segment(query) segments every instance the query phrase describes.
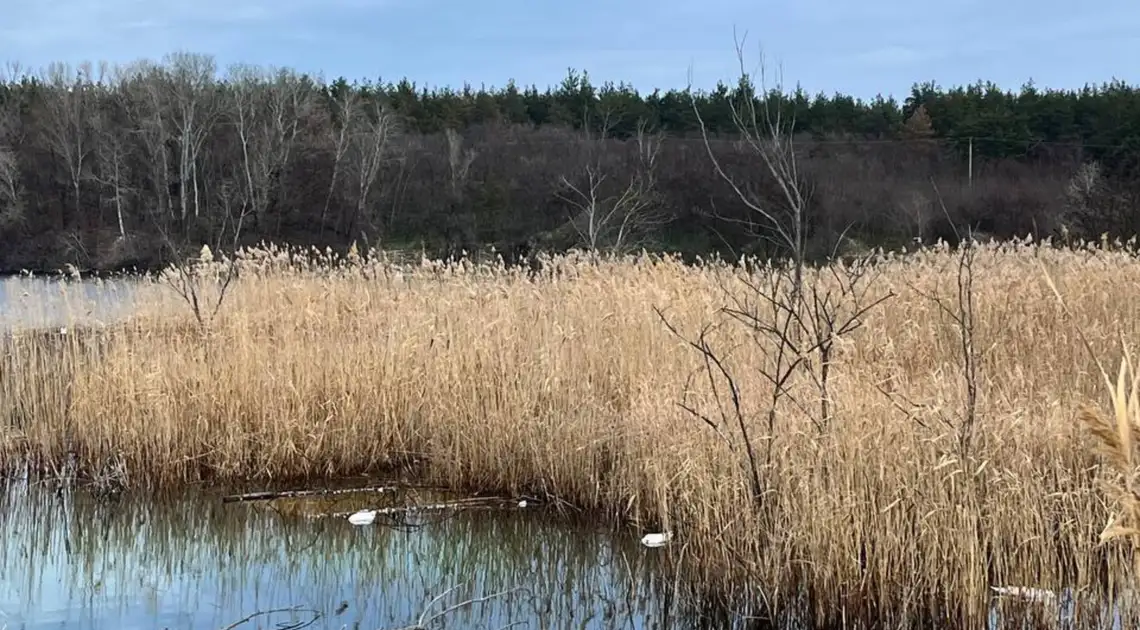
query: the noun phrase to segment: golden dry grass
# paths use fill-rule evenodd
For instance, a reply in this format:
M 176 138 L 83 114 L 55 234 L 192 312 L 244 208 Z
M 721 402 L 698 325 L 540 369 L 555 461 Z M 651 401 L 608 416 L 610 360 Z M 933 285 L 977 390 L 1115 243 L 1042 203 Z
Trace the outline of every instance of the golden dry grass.
M 11 418 L 0 442 L 5 462 L 60 462 L 70 449 L 89 473 L 116 465 L 131 486 L 170 486 L 196 480 L 312 478 L 364 473 L 416 458 L 425 482 L 514 493 L 545 493 L 580 507 L 677 532 L 676 549 L 687 546 L 683 569 L 706 594 L 761 602 L 778 613 L 807 600 L 818 621 L 878 618 L 885 626 L 902 627 L 921 619 L 981 628 L 989 605 L 991 584 L 1074 588 L 1100 599 L 1128 576 L 1129 550 L 1097 540 L 1113 509 L 1100 487 L 1119 478 L 1095 451 L 1112 426 L 1092 436 L 1075 419 L 1081 406 L 1105 400 L 1104 379 L 1075 329 L 1078 325 L 1099 357 L 1119 357 L 1121 339 L 1136 339 L 1140 326 L 1140 261 L 1122 252 L 1008 245 L 982 248 L 976 261 L 977 343 L 981 353 L 979 416 L 973 449 L 963 458 L 956 433 L 964 398 L 959 340 L 953 323 L 926 295 L 954 296 L 956 257 L 944 248 L 881 261 L 877 289 L 898 294 L 867 317 L 864 327 L 838 345 L 831 386 L 835 417 L 823 433 L 793 404 L 785 404 L 771 436 L 763 415 L 770 388 L 757 373 L 768 357 L 756 346 L 743 345 L 727 358 L 740 383 L 758 447 L 772 443 L 773 459 L 762 471 L 767 493 L 754 509 L 745 470 L 715 433 L 679 408 L 679 402 L 713 413 L 716 400 L 693 374 L 701 359 L 660 322 L 654 306 L 691 337 L 709 322 L 724 321 L 725 290 L 742 291 L 741 270 L 722 265 L 685 266 L 668 258 L 611 260 L 595 265 L 571 258 L 555 261 L 556 272 L 536 281 L 492 266 L 407 266 L 355 260 L 334 270 L 321 262 L 288 266 L 286 253 L 270 249 L 244 259 L 242 275 L 207 333 L 199 332 L 185 305 L 159 280 L 138 287 L 139 313 L 128 322 L 59 342 L 19 338 L 7 344 L 0 390 L 0 417 Z M 712 337 L 722 351 L 746 340 L 743 327 L 727 325 Z M 1042 273 L 1052 276 L 1074 319 L 1068 320 Z M 813 388 L 801 377 L 791 387 L 810 404 Z

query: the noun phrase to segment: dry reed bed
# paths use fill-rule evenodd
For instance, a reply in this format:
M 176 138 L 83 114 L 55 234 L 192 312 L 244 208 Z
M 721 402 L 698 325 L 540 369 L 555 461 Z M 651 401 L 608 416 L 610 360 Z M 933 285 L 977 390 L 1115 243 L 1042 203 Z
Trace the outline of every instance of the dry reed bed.
M 276 250 L 249 259 L 208 334 L 201 333 L 178 298 L 159 281 L 138 287 L 139 315 L 128 323 L 59 342 L 9 342 L 0 389 L 0 415 L 14 419 L 0 445 L 5 461 L 58 461 L 71 449 L 91 472 L 116 461 L 133 485 L 169 486 L 198 479 L 307 478 L 371 472 L 413 456 L 424 459 L 423 476 L 461 488 L 547 493 L 581 507 L 677 531 L 685 570 L 706 593 L 757 600 L 780 612 L 806 595 L 820 621 L 877 617 L 891 627 L 931 618 L 979 627 L 986 615 L 991 583 L 1082 588 L 1101 598 L 1127 565 L 1119 548 L 1096 546 L 1110 509 L 1096 483 L 1109 477 L 1075 418 L 1079 403 L 1106 399 L 1100 374 L 1042 277 L 1047 268 L 1094 349 L 1113 364 L 1122 338 L 1137 338 L 1140 262 L 1120 252 L 1009 245 L 981 249 L 976 263 L 977 343 L 984 352 L 976 440 L 962 460 L 956 430 L 964 399 L 958 331 L 927 295 L 954 296 L 957 258 L 939 249 L 882 261 L 875 289 L 898 294 L 868 316 L 864 327 L 840 344 L 831 386 L 836 416 L 822 434 L 796 407 L 786 404 L 771 437 L 761 417 L 770 389 L 756 373 L 766 354 L 748 345 L 730 353 L 759 446 L 772 439 L 774 458 L 762 471 L 769 490 L 758 509 L 751 508 L 747 475 L 721 439 L 678 407 L 680 401 L 713 412 L 714 399 L 698 378 L 699 357 L 664 326 L 652 309 L 659 306 L 679 329 L 694 337 L 704 323 L 723 320 L 724 290 L 741 291 L 741 270 L 714 264 L 692 267 L 659 258 L 588 263 L 565 258 L 542 280 L 488 266 L 411 267 L 357 261 L 333 271 L 318 263 L 289 267 Z M 741 326 L 724 326 L 713 343 L 726 350 L 747 338 Z M 812 386 L 802 378 L 792 386 L 809 402 Z

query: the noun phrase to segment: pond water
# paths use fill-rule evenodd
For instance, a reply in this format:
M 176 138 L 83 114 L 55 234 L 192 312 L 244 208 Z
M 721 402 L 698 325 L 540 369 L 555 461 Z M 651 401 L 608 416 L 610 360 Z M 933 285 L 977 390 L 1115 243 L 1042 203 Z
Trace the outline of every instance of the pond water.
M 69 279 L 12 276 L 0 279 L 0 331 L 21 327 L 58 327 L 79 323 L 106 323 L 127 315 L 133 306 L 132 279 L 101 280 L 83 279 L 78 281 Z
M 171 497 L 142 496 L 96 497 L 81 490 L 59 491 L 25 481 L 0 489 L 0 629 L 78 628 L 82 629 L 179 628 L 404 628 L 455 606 L 431 626 L 459 628 L 683 628 L 669 604 L 674 586 L 654 570 L 665 550 L 642 548 L 635 533 L 620 534 L 572 525 L 540 509 L 524 508 L 466 511 L 395 524 L 387 518 L 367 526 L 353 526 L 345 517 L 318 517 L 331 506 L 302 499 L 223 504 L 218 493 L 198 489 Z M 0 279 L 0 331 L 114 321 L 132 309 L 131 280 L 80 280 L 11 277 Z
M 281 510 L 267 502 L 223 504 L 217 494 L 201 491 L 170 498 L 143 497 L 99 498 L 80 492 L 59 492 L 21 482 L 7 491 L 0 514 L 0 626 L 9 629 L 84 628 L 401 628 L 414 624 L 430 605 L 427 617 L 470 599 L 489 598 L 448 612 L 433 628 L 682 628 L 667 609 L 672 585 L 654 576 L 661 549 L 644 549 L 634 537 L 566 525 L 539 510 L 522 508 L 457 512 L 397 527 L 390 522 L 355 527 L 344 518 L 314 518 L 296 507 Z M 233 627 L 247 616 L 280 610 Z

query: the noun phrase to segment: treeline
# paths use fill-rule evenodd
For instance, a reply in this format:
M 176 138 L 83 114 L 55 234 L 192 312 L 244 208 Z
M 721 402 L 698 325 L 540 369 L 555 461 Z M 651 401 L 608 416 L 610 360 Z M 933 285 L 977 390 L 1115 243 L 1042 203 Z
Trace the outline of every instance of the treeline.
M 805 193 L 804 218 L 811 252 L 830 252 L 840 234 L 869 246 L 952 238 L 966 227 L 998 237 L 1059 234 L 1094 238 L 1105 232 L 1127 237 L 1140 231 L 1134 204 L 1139 199 L 1140 93 L 1121 82 L 1074 91 L 1039 90 L 1029 85 L 1014 94 L 987 83 L 945 90 L 933 84 L 916 85 L 904 101 L 807 94 L 802 90 L 760 92 L 747 77 L 700 94 L 681 89 L 643 94 L 626 85 L 594 85 L 585 73 L 572 72 L 554 88 L 432 89 L 411 83 L 324 81 L 290 71 L 241 66 L 220 71 L 209 56 L 182 53 L 125 67 L 56 65 L 36 77 L 14 70 L 0 86 L 0 271 L 56 269 L 67 263 L 90 269 L 154 266 L 178 248 L 205 243 L 221 249 L 262 240 L 325 247 L 358 243 L 449 254 L 495 247 L 510 259 L 541 248 L 666 249 L 692 254 L 773 251 L 770 226 L 758 219 L 757 206 L 779 214 L 787 203 L 761 152 L 776 146 L 762 123 L 779 120 L 794 143 L 794 184 Z M 757 113 L 760 134 L 741 135 L 751 104 Z

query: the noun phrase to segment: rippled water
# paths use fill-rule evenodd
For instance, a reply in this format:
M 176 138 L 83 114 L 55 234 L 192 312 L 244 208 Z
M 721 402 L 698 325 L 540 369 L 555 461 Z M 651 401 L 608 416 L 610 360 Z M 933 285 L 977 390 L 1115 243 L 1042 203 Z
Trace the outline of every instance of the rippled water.
M 7 491 L 0 518 L 0 628 L 223 628 L 257 612 L 298 607 L 294 610 L 256 618 L 240 627 L 398 628 L 415 623 L 434 597 L 445 595 L 432 609 L 435 613 L 469 599 L 508 593 L 446 613 L 446 628 L 599 628 L 654 628 L 679 627 L 666 614 L 671 585 L 654 576 L 659 551 L 642 548 L 633 537 L 568 526 L 532 509 L 466 512 L 400 530 L 388 524 L 355 527 L 342 518 L 313 518 L 261 504 L 222 504 L 217 495 L 196 492 L 176 498 L 99 499 L 83 493 L 58 493 L 24 484 Z

